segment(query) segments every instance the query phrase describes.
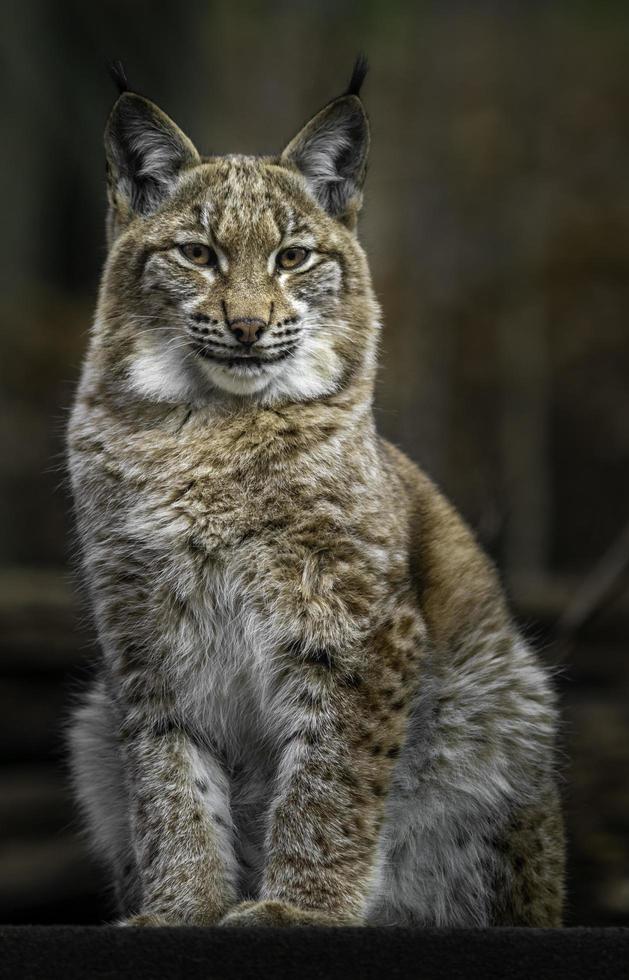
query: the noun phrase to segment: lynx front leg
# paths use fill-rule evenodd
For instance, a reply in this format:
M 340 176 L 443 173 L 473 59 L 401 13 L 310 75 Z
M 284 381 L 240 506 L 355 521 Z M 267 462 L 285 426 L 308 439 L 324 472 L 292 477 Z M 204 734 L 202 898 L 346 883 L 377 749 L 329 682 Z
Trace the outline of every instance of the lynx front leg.
M 417 675 L 417 661 L 421 652 L 416 631 L 409 628 L 403 638 L 397 624 L 373 640 L 359 670 L 348 671 L 325 650 L 310 656 L 289 680 L 283 694 L 286 713 L 292 712 L 292 729 L 281 760 L 266 847 L 267 860 L 258 902 L 241 903 L 222 921 L 225 925 L 361 924 L 367 900 L 377 876 L 377 847 L 391 771 L 404 737 L 410 699 Z
M 129 925 L 192 924 L 208 924 L 218 921 L 236 898 L 236 863 L 233 849 L 227 780 L 218 762 L 207 749 L 198 747 L 184 729 L 171 721 L 162 720 L 149 726 L 144 725 L 126 734 L 124 749 L 130 771 L 130 805 L 131 829 L 142 893 L 142 904 L 137 914 L 126 921 Z

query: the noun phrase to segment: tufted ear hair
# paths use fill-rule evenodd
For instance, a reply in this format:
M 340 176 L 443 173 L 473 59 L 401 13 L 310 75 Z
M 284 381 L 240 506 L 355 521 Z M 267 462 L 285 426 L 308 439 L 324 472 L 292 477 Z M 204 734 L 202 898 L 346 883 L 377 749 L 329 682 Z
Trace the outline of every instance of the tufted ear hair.
M 313 194 L 323 209 L 336 218 L 351 226 L 355 224 L 356 216 L 362 202 L 362 188 L 365 177 L 369 144 L 369 125 L 359 94 L 367 69 L 367 62 L 362 56 L 357 60 L 347 92 L 327 105 L 311 119 L 288 145 L 281 155 L 281 162 L 297 168 L 306 179 Z
M 126 223 L 133 215 L 150 215 L 171 192 L 175 181 L 181 171 L 200 162 L 199 154 L 192 143 L 167 115 L 151 102 L 143 97 L 123 89 L 111 112 L 105 131 L 105 146 L 110 204 L 116 222 Z M 127 84 L 123 74 L 122 79 L 117 78 L 120 89 Z

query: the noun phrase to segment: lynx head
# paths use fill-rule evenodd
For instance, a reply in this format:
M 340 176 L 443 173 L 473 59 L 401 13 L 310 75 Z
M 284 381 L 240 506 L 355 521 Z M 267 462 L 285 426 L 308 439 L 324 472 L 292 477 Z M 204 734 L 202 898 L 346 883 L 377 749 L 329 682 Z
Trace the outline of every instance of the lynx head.
M 108 231 L 110 249 L 95 332 L 107 372 L 129 391 L 156 400 L 197 402 L 213 398 L 253 397 L 266 403 L 317 398 L 349 386 L 355 378 L 371 378 L 378 318 L 366 261 L 355 234 L 369 145 L 368 121 L 358 93 L 366 71 L 365 61 L 358 59 L 348 90 L 317 113 L 277 157 L 200 156 L 193 144 L 159 108 L 139 95 L 123 90 L 109 117 L 105 138 L 110 204 Z

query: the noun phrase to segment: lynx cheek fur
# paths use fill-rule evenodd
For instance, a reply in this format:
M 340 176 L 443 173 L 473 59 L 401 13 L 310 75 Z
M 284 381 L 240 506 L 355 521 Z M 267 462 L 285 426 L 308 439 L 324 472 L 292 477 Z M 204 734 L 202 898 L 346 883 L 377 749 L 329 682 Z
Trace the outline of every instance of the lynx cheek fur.
M 562 914 L 563 830 L 553 775 L 554 700 L 545 674 L 509 619 L 493 569 L 456 513 L 415 465 L 375 434 L 372 403 L 379 316 L 366 260 L 354 233 L 370 138 L 359 92 L 365 68 L 358 62 L 348 91 L 321 110 L 277 158 L 200 157 L 193 145 L 155 105 L 124 90 L 112 110 L 106 133 L 110 204 L 109 249 L 92 336 L 69 430 L 69 456 L 84 570 L 102 650 L 101 672 L 72 723 L 71 750 L 76 787 L 95 848 L 112 869 L 123 921 L 141 924 L 254 924 L 559 925 Z

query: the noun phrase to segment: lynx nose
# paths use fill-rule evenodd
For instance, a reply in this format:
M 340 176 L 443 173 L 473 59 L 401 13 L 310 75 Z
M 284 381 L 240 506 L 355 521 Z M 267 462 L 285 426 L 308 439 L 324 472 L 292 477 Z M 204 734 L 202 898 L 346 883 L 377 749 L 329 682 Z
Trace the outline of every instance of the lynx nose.
M 229 328 L 239 342 L 247 347 L 252 346 L 261 336 L 267 325 L 266 322 L 259 318 L 243 317 L 232 321 L 228 323 Z

